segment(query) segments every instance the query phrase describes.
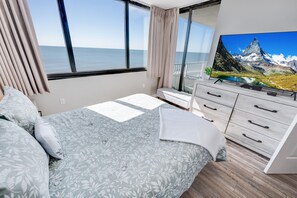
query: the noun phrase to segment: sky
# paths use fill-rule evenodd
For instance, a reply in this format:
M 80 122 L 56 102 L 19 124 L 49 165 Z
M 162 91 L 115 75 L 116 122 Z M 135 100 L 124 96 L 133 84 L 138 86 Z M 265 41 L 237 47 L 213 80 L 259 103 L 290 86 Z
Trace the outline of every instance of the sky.
M 232 54 L 241 54 L 244 49 L 252 42 L 255 37 L 259 40 L 260 46 L 265 52 L 271 55 L 278 55 L 283 54 L 285 58 L 286 57 L 291 56 L 297 56 L 297 50 L 296 46 L 297 42 L 297 32 L 284 32 L 280 33 L 268 33 L 250 34 L 230 35 L 226 35 L 222 36 L 222 39 L 224 44 L 228 51 Z
M 103 0 L 90 0 L 86 1 L 78 0 L 64 0 L 68 23 L 73 47 L 83 47 L 106 48 L 124 49 L 125 44 L 124 17 L 124 3 L 119 1 Z M 57 2 L 56 0 L 29 0 L 29 6 L 31 13 L 39 44 L 41 45 L 60 46 L 65 46 L 58 9 Z M 147 44 L 149 21 L 149 11 L 132 5 L 129 6 L 130 12 L 130 49 L 147 49 Z
M 75 47 L 109 48 L 124 49 L 125 44 L 124 25 L 124 3 L 119 1 L 105 0 L 90 0 L 86 1 L 78 0 L 64 0 L 72 44 Z M 39 44 L 53 46 L 65 46 L 65 44 L 56 0 L 29 0 L 29 6 L 31 13 Z M 147 49 L 150 11 L 130 5 L 129 7 L 130 11 L 130 49 Z M 195 22 L 192 22 L 191 31 L 188 48 L 188 52 L 200 52 L 209 53 L 214 32 L 214 29 L 208 27 Z M 177 51 L 184 51 L 184 46 L 187 27 L 187 19 L 179 17 L 179 25 L 177 47 Z
M 214 29 L 210 27 L 201 24 L 193 21 L 191 27 L 189 40 L 188 47 L 188 52 L 190 52 L 209 53 L 211 46 L 213 38 L 214 33 Z M 177 51 L 179 52 L 183 52 L 184 50 L 185 39 L 186 35 L 187 25 L 187 21 L 186 17 L 184 18 L 180 17 L 179 20 L 178 36 L 177 45 Z

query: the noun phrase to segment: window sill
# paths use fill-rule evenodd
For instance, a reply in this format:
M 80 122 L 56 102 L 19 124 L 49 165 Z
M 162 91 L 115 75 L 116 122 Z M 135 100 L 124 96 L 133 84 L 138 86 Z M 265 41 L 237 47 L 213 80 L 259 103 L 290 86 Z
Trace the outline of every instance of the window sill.
M 80 72 L 70 73 L 66 73 L 48 74 L 47 76 L 49 81 L 50 80 L 56 80 L 72 78 L 77 78 L 90 76 L 105 75 L 117 74 L 135 72 L 141 72 L 146 71 L 146 68 L 142 67 L 142 68 L 118 69 L 109 70 L 91 71 Z
M 191 94 L 186 93 L 184 92 L 180 92 L 172 88 L 159 88 L 157 91 L 157 97 L 158 97 L 169 102 L 181 107 L 185 109 L 189 109 L 190 108 Z

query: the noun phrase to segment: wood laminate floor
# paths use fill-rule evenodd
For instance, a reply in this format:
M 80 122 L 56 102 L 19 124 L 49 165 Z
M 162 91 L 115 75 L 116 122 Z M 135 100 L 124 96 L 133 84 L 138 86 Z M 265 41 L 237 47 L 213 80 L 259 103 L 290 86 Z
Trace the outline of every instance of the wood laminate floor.
M 297 175 L 266 175 L 263 171 L 268 161 L 268 160 L 249 150 L 233 142 L 229 141 L 227 143 L 228 159 L 226 162 L 209 162 L 196 178 L 190 189 L 183 194 L 181 198 L 195 198 L 204 197 L 217 198 L 215 197 L 230 198 L 234 197 L 261 198 L 269 197 L 276 198 L 283 198 L 288 197 L 297 198 Z

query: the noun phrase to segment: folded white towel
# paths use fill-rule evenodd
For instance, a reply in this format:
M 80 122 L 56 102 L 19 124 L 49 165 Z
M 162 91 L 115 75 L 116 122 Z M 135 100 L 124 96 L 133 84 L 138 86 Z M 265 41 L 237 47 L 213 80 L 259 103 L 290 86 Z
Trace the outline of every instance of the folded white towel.
M 177 109 L 164 108 L 160 107 L 159 109 L 160 117 L 160 131 L 159 138 L 162 140 L 167 140 L 185 142 L 194 144 L 202 146 L 209 151 L 212 156 L 215 162 L 219 150 L 223 148 L 226 142 L 226 140 L 222 133 L 212 124 L 204 119 L 189 112 L 183 110 Z

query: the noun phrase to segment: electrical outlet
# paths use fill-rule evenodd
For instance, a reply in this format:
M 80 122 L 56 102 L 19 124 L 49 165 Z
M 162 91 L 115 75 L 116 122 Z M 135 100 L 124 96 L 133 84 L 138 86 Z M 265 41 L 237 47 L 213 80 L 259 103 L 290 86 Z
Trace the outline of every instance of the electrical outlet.
M 60 98 L 60 104 L 64 105 L 65 103 L 66 105 L 66 101 L 65 98 Z

